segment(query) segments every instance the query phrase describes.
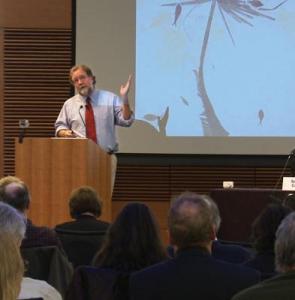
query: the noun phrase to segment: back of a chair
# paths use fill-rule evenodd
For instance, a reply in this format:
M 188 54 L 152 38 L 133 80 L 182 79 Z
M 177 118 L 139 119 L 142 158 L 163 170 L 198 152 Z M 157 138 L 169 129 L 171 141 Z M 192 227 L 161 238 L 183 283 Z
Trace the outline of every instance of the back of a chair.
M 56 231 L 69 260 L 75 268 L 81 265 L 90 265 L 94 256 L 100 248 L 104 240 L 106 231 L 105 230 L 101 231 L 78 231 L 55 228 Z
M 83 266 L 76 269 L 71 283 L 65 298 L 67 300 L 98 300 L 96 299 L 105 300 L 118 300 L 116 299 L 124 300 L 128 300 L 128 290 L 129 274 L 127 273 L 105 268 L 100 268 L 85 266 Z
M 34 279 L 44 280 L 55 288 L 63 295 L 64 295 L 71 280 L 73 273 L 73 268 L 72 266 L 66 257 L 60 250 L 57 246 L 49 246 L 47 247 L 25 248 L 21 248 L 21 253 L 24 260 L 26 264 L 26 269 L 25 276 L 30 277 Z

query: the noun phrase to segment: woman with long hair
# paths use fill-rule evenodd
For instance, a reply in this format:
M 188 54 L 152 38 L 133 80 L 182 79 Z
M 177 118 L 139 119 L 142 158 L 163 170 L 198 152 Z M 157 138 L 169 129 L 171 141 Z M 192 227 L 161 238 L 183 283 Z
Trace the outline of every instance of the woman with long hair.
M 16 300 L 21 288 L 21 284 L 24 272 L 24 264 L 20 252 L 19 246 L 16 241 L 14 237 L 9 233 L 1 232 L 0 235 L 0 271 L 0 300 Z
M 108 231 L 105 242 L 101 249 L 94 258 L 93 265 L 98 267 L 111 268 L 119 271 L 128 272 L 136 271 L 151 265 L 157 263 L 166 258 L 166 253 L 160 237 L 158 226 L 152 213 L 148 207 L 142 203 L 129 203 L 121 211 Z
M 128 280 L 131 273 L 142 269 L 165 260 L 167 257 L 165 248 L 161 240 L 158 226 L 154 217 L 150 209 L 144 203 L 129 203 L 123 208 L 109 228 L 103 245 L 94 258 L 93 263 L 93 267 L 80 267 L 76 271 L 66 299 L 92 300 L 97 299 L 103 300 L 110 299 L 123 300 L 128 299 Z

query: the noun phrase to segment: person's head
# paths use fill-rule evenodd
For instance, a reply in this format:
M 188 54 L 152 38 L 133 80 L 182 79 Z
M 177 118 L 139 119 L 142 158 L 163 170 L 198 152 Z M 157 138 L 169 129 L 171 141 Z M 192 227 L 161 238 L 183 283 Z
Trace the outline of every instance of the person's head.
M 85 96 L 89 96 L 94 89 L 94 87 L 96 82 L 95 77 L 89 67 L 85 65 L 76 65 L 72 67 L 70 71 L 69 76 L 70 81 L 80 95 Z
M 24 264 L 20 253 L 20 249 L 17 243 L 12 235 L 6 232 L 0 231 L 0 266 L 0 300 L 15 300 L 20 292 L 21 282 L 23 277 L 24 271 Z
M 150 209 L 145 204 L 139 203 L 129 203 L 123 208 L 107 231 L 106 239 L 100 251 L 99 251 L 94 259 L 94 265 L 100 267 L 107 267 L 122 271 L 129 272 L 139 270 L 148 266 L 156 263 L 166 258 L 166 254 L 165 249 L 161 241 L 158 227 Z
M 29 191 L 25 183 L 18 178 L 13 176 L 9 176 L 2 178 L 0 181 L 0 201 L 2 201 L 12 206 L 18 210 L 22 212 L 24 212 L 29 208 L 30 200 L 30 196 Z
M 283 201 L 283 205 L 289 208 L 293 211 L 295 211 L 295 194 L 291 193 L 290 194 L 289 193 Z
M 274 251 L 275 234 L 277 229 L 281 222 L 291 211 L 289 208 L 285 207 L 279 203 L 271 203 L 266 206 L 254 221 L 252 225 L 252 229 L 251 238 L 254 247 L 257 252 Z
M 16 209 L 5 203 L 1 202 L 0 203 L 0 232 L 5 232 L 10 234 L 14 237 L 15 237 L 16 242 L 20 245 L 25 235 L 26 227 L 26 221 L 23 215 L 19 213 Z
M 276 269 L 280 272 L 286 272 L 295 269 L 295 212 L 292 212 L 283 220 L 278 228 L 276 233 L 275 250 L 275 255 Z
M 216 236 L 216 230 L 219 226 L 220 222 L 220 218 L 216 218 L 216 214 L 218 209 L 216 205 L 210 197 L 187 192 L 182 194 L 172 201 L 168 217 L 168 226 L 170 237 L 170 241 L 172 245 L 176 246 L 179 250 L 192 247 L 201 247 L 211 252 L 211 245 Z
M 69 204 L 70 214 L 72 218 L 76 219 L 80 217 L 81 215 L 86 214 L 86 213 L 91 214 L 96 217 L 100 217 L 102 210 L 102 202 L 99 197 L 96 191 L 92 187 L 86 186 L 84 186 L 74 190 L 71 195 L 69 200 Z

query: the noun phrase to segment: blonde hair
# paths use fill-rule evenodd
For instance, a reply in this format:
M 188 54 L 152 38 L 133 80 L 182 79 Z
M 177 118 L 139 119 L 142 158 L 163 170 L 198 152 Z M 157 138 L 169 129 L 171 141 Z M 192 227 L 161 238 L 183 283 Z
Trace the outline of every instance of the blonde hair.
M 0 186 L 4 186 L 3 187 L 8 185 L 12 183 L 18 183 L 24 185 L 24 183 L 20 178 L 13 176 L 7 176 L 0 178 Z
M 10 233 L 0 232 L 0 268 L 0 300 L 16 300 L 19 294 L 21 286 L 21 282 L 23 277 L 24 271 L 24 264 L 20 253 L 20 249 L 15 239 Z

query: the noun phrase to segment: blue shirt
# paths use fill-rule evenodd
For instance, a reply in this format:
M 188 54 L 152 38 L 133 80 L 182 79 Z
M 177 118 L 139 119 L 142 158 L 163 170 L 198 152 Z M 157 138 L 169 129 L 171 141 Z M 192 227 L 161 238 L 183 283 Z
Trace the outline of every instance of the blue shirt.
M 134 119 L 134 114 L 131 115 L 130 119 L 126 120 L 123 117 L 121 109 L 122 101 L 118 96 L 108 91 L 100 90 L 94 90 L 90 96 L 91 100 L 91 104 L 93 109 L 96 126 L 97 143 L 99 144 L 101 148 L 108 152 L 116 152 L 118 149 L 118 143 L 116 138 L 115 125 L 127 127 L 133 123 Z M 55 123 L 56 136 L 57 132 L 63 129 L 71 129 L 78 137 L 86 137 L 85 116 L 86 97 L 81 96 L 80 94 L 77 94 L 66 101 L 63 106 Z

